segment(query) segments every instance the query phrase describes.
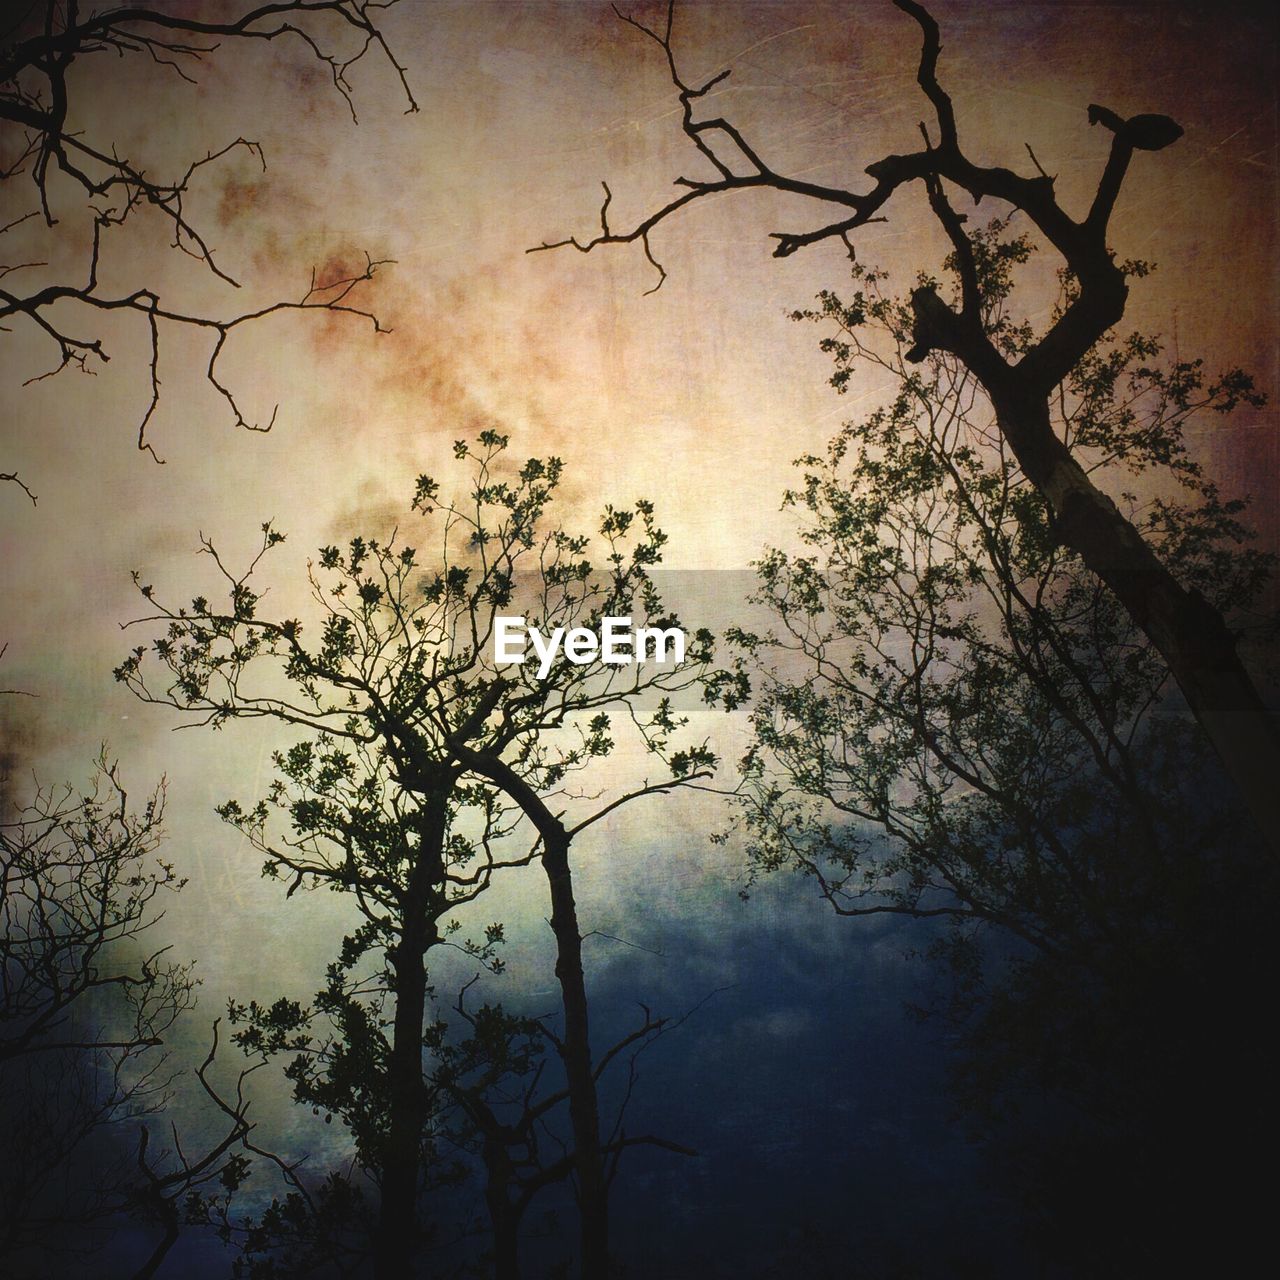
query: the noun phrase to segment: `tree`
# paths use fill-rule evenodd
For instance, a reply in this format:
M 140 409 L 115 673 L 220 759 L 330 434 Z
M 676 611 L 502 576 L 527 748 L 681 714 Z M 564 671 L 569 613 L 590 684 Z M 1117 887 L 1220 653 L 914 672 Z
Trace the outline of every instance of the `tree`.
M 1098 1275 L 1149 1267 L 1160 1225 L 1232 1200 L 1241 1238 L 1256 1193 L 1239 1174 L 1240 1132 L 1274 1133 L 1265 1053 L 1252 1023 L 1276 972 L 1266 930 L 1278 888 L 1271 862 L 1244 832 L 1206 754 L 1167 705 L 1168 669 L 1120 603 L 1055 535 L 1050 505 L 1022 472 L 970 369 L 946 352 L 912 363 L 913 305 L 889 293 L 882 273 L 854 264 L 852 297 L 823 293 L 819 308 L 795 315 L 824 325 L 840 392 L 858 363 L 870 362 L 894 377 L 897 393 L 887 405 L 843 426 L 824 457 L 803 457 L 804 482 L 786 498 L 804 519 L 802 555 L 769 550 L 759 564 L 759 595 L 774 629 L 731 633 L 742 657 L 721 691 L 736 706 L 752 688 L 754 741 L 744 762 L 743 817 L 756 873 L 790 867 L 812 878 L 837 913 L 850 917 L 894 915 L 934 921 L 933 951 L 947 961 L 964 1045 L 963 1096 L 991 1130 L 1020 1143 L 1018 1180 L 1061 1236 L 1053 1244 Z M 1227 414 L 1251 391 L 1240 369 L 1209 379 L 1200 361 L 1164 361 L 1157 341 L 1135 333 L 1106 338 L 1080 359 L 1053 404 L 1053 431 L 1090 475 L 1120 474 L 1137 489 L 1155 473 L 1177 480 L 1177 491 L 1123 501 L 1137 534 L 1211 608 L 1241 612 L 1260 595 L 1274 560 L 1250 547 L 1239 501 L 1225 501 L 1188 452 L 1183 432 L 1200 414 Z M 1033 250 L 1000 220 L 969 235 L 970 251 L 947 262 L 953 280 L 975 265 L 987 340 L 1013 362 L 1036 348 L 1037 334 L 1007 314 L 1013 271 Z M 1029 1136 L 994 1119 L 1014 1105 L 1036 1108 Z M 1053 323 L 1074 305 L 1079 285 L 1066 272 Z M 1190 1226 L 1176 1238 L 1181 1252 L 1207 1243 Z M 916 288 L 940 293 L 943 283 L 923 277 Z M 1209 1251 L 1228 1248 L 1215 1231 Z
M 1075 218 L 1057 202 L 1053 178 L 1038 167 L 1032 177 L 971 162 L 961 147 L 953 105 L 936 76 L 941 47 L 938 24 L 916 0 L 893 0 L 921 29 L 922 43 L 917 80 L 935 115 L 932 127 L 921 124 L 922 147 L 886 156 L 866 167 L 866 189 L 830 187 L 787 176 L 771 166 L 727 117 L 698 115 L 701 101 L 730 74 L 726 70 L 697 86 L 684 81 L 678 69 L 672 38 L 675 7 L 671 0 L 661 29 L 619 15 L 663 51 L 682 111 L 682 128 L 712 176 L 675 179 L 682 193 L 625 231 L 614 230 L 609 222 L 610 191 L 606 183 L 598 235 L 542 243 L 532 251 L 569 246 L 586 253 L 605 245 L 639 243 L 663 280 L 666 274 L 653 255 L 649 235 L 660 223 L 696 202 L 728 192 L 765 188 L 811 199 L 846 212 L 811 231 L 775 233 L 777 258 L 834 238 L 852 247 L 851 234 L 877 220 L 899 188 L 920 181 L 934 216 L 953 246 L 961 290 L 953 305 L 944 301 L 931 281 L 912 292 L 910 362 L 920 362 L 936 351 L 954 356 L 967 368 L 1021 471 L 1048 504 L 1052 540 L 1075 553 L 1112 593 L 1162 657 L 1273 850 L 1280 850 L 1280 804 L 1272 780 L 1280 770 L 1280 733 L 1237 653 L 1235 639 L 1220 614 L 1192 584 L 1185 583 L 1097 483 L 1053 426 L 1052 401 L 1071 381 L 1104 335 L 1123 318 L 1128 294 L 1127 274 L 1107 244 L 1109 222 L 1135 151 L 1160 151 L 1176 142 L 1183 130 L 1166 115 L 1141 114 L 1125 120 L 1103 106 L 1089 105 L 1087 119 L 1114 135 L 1090 209 Z M 990 306 L 964 220 L 951 201 L 954 192 L 1019 210 L 1060 257 L 1075 286 L 1050 327 L 1014 357 L 988 334 L 983 318 Z
M 209 1076 L 217 1040 L 196 1075 L 204 1093 L 227 1123 L 226 1130 L 187 1156 L 180 1147 L 156 1152 L 150 1125 L 170 1101 L 177 1071 L 166 1042 L 177 1020 L 195 1004 L 193 966 L 170 959 L 168 947 L 149 948 L 146 942 L 163 918 L 162 898 L 185 884 L 157 853 L 162 837 L 164 785 L 149 796 L 140 812 L 130 808 L 117 768 L 102 755 L 87 790 L 40 788 L 30 802 L 0 824 L 0 1083 L 3 1087 L 6 1146 L 0 1226 L 0 1256 L 19 1271 L 33 1265 L 69 1267 L 75 1254 L 97 1250 L 129 1220 L 160 1228 L 161 1234 L 135 1274 L 140 1279 L 154 1274 L 179 1237 L 185 1199 L 208 1182 L 237 1183 L 248 1170 L 244 1151 L 269 1156 L 252 1144 L 241 1075 L 234 1104 L 221 1097 Z
M 232 390 L 219 377 L 218 364 L 229 337 L 240 327 L 280 310 L 316 308 L 378 320 L 349 301 L 353 291 L 385 264 L 367 257 L 363 269 L 341 278 L 312 278 L 300 301 L 279 301 L 224 319 L 163 298 L 146 282 L 116 294 L 105 289 L 111 233 L 144 210 L 152 210 L 172 229 L 171 247 L 195 259 L 223 284 L 238 289 L 238 281 L 221 266 L 185 204 L 203 170 L 237 150 L 250 152 L 266 167 L 262 147 L 240 137 L 192 160 L 182 173 L 161 179 L 147 161 L 120 155 L 111 140 L 100 138 L 98 122 L 85 116 L 78 78 L 87 62 L 110 56 L 127 67 L 143 56 L 189 81 L 220 44 L 242 45 L 251 40 L 297 42 L 329 70 L 334 87 L 354 110 L 347 71 L 372 49 L 388 61 L 404 92 L 408 111 L 418 110 L 404 73 L 379 29 L 377 12 L 390 6 L 361 0 L 284 0 L 244 8 L 221 22 L 136 6 L 121 6 L 83 15 L 77 0 L 39 0 L 9 13 L 0 32 L 0 134 L 5 152 L 0 182 L 31 181 L 33 208 L 8 218 L 0 233 L 15 240 L 15 259 L 0 266 L 0 329 L 22 321 L 44 334 L 56 349 L 56 363 L 41 378 L 72 367 L 88 371 L 110 358 L 101 335 L 73 328 L 67 318 L 77 313 L 135 313 L 146 323 L 150 341 L 150 399 L 138 428 L 138 447 L 158 459 L 145 434 L 160 399 L 161 330 L 179 328 L 203 331 L 212 341 L 205 377 L 226 403 L 237 428 L 266 431 L 274 424 L 275 412 L 264 426 L 246 417 Z M 23 292 L 10 282 L 19 272 L 27 278 L 58 259 L 55 228 L 67 217 L 83 222 L 84 268 L 80 279 L 50 279 Z M 20 485 L 34 503 L 36 497 L 14 472 L 0 478 Z
M 4 975 L 0 1014 L 0 1064 L 7 1102 L 3 1253 L 12 1257 L 45 1245 L 44 1234 L 59 1223 L 62 1231 L 112 1217 L 111 1185 L 97 1188 L 76 1170 L 101 1157 L 102 1136 L 153 1110 L 164 1097 L 167 1081 L 163 1036 L 194 998 L 190 967 L 170 961 L 165 948 L 139 954 L 135 948 L 162 917 L 158 899 L 182 886 L 171 866 L 156 858 L 164 792 L 151 795 L 141 814 L 131 812 L 115 768 L 102 758 L 87 792 L 38 790 L 33 800 L 0 826 L 0 950 Z
M 192 712 L 215 727 L 238 718 L 267 717 L 303 730 L 304 738 L 274 758 L 280 777 L 267 798 L 247 808 L 233 801 L 221 810 L 266 853 L 266 874 L 350 893 L 362 918 L 333 967 L 319 1008 L 340 1034 L 313 1040 L 307 1012 L 293 1007 L 246 1011 L 258 1048 L 294 1047 L 304 1058 L 294 1074 L 303 1094 L 343 1115 L 380 1178 L 379 1274 L 404 1275 L 413 1262 L 424 1140 L 433 1097 L 422 1066 L 429 1011 L 428 952 L 449 942 L 490 961 L 502 926 L 461 942 L 459 912 L 481 897 L 495 874 L 539 862 L 547 879 L 564 1025 L 554 1043 L 564 1066 L 581 1221 L 582 1274 L 602 1277 L 608 1265 L 606 1143 L 602 1142 L 570 852 L 572 840 L 622 804 L 699 781 L 716 763 L 705 742 L 681 747 L 673 696 L 701 685 L 710 661 L 711 636 L 697 631 L 682 665 L 612 665 L 597 657 L 580 663 L 561 650 L 539 665 L 499 665 L 494 648 L 498 621 L 516 607 L 543 636 L 597 632 L 608 616 L 663 630 L 681 625 L 663 606 L 651 575 L 665 541 L 649 502 L 605 510 L 600 526 L 603 558 L 592 559 L 592 538 L 550 524 L 547 510 L 562 476 L 558 459 L 531 459 L 511 475 L 501 466 L 507 438 L 491 431 L 454 449 L 477 473 L 466 504 L 440 503 L 438 482 L 420 476 L 412 506 L 422 517 L 442 519 L 440 560 L 427 567 L 411 546 L 365 538 L 322 550 L 308 577 L 320 614 L 313 641 L 299 619 L 264 620 L 250 576 L 283 535 L 264 525 L 262 550 L 245 574 L 228 572 L 211 542 L 203 545 L 222 575 L 229 603 L 220 611 L 203 595 L 181 610 L 156 603 L 151 585 L 139 586 L 156 611 L 139 622 L 166 628 L 150 645 L 138 645 L 115 673 L 142 699 Z M 626 716 L 664 773 L 602 803 L 574 791 L 574 776 L 616 749 L 612 713 Z M 287 816 L 291 834 L 271 834 L 272 812 Z

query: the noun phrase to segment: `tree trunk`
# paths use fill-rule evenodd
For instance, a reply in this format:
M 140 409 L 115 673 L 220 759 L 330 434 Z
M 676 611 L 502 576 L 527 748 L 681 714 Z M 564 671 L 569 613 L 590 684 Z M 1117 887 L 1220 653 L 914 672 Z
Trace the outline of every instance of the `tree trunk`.
M 516 1207 L 510 1203 L 506 1180 L 495 1181 L 491 1179 L 486 1194 L 493 1234 L 494 1262 L 494 1280 L 519 1280 L 520 1274 L 518 1255 L 518 1231 L 520 1216 Z
M 421 1138 L 424 1120 L 421 1050 L 424 1018 L 426 974 L 423 950 L 411 936 L 417 930 L 405 929 L 397 948 L 395 964 L 396 1004 L 389 1069 L 389 1130 L 382 1170 L 381 1202 L 376 1255 L 377 1280 L 404 1280 L 413 1274 L 413 1257 L 416 1234 L 416 1204 L 420 1165 Z
M 1045 221 L 1047 211 L 1060 216 L 1055 204 L 1033 210 L 1024 193 L 1001 196 L 1028 210 L 1063 253 L 1081 283 L 1081 293 L 1047 335 L 1017 365 L 1009 366 L 982 329 L 976 276 L 965 283 L 968 305 L 958 313 L 941 301 L 934 286 L 923 286 L 912 293 L 915 345 L 905 358 L 918 362 L 931 350 L 948 350 L 974 373 L 992 400 L 1000 429 L 1027 477 L 1045 499 L 1054 518 L 1056 534 L 1115 595 L 1166 662 L 1194 717 L 1204 730 L 1271 853 L 1280 858 L 1280 731 L 1240 660 L 1234 640 L 1219 612 L 1199 595 L 1184 589 L 1110 498 L 1100 491 L 1052 428 L 1048 397 L 1073 365 L 1123 315 L 1127 294 L 1123 276 L 1105 249 L 1104 220 L 1091 228 L 1062 228 Z M 964 234 L 945 201 L 934 200 L 934 210 L 959 246 Z
M 388 1074 L 389 1130 L 383 1161 L 378 1236 L 375 1251 L 376 1280 L 406 1280 L 415 1275 L 415 1255 L 418 1238 L 416 1207 L 421 1168 L 421 1143 L 427 1119 L 422 1064 L 427 978 L 425 952 L 438 936 L 428 910 L 431 892 L 438 888 L 446 817 L 445 800 L 432 796 L 425 805 L 416 863 L 405 895 L 401 930 L 393 959 L 395 1010 Z
M 608 1223 L 604 1163 L 600 1142 L 598 1103 L 590 1048 L 587 1000 L 581 954 L 581 939 L 568 856 L 571 836 L 535 790 L 497 755 L 474 751 L 460 738 L 451 739 L 450 746 L 466 767 L 495 782 L 530 817 L 543 841 L 542 863 L 548 880 L 552 910 L 550 921 L 557 947 L 556 975 L 561 987 L 565 1024 L 561 1050 L 566 1072 L 579 1200 L 582 1280 L 606 1280 L 608 1273 Z
M 1167 663 L 1192 712 L 1207 735 L 1272 852 L 1280 855 L 1280 732 L 1239 658 L 1234 640 L 1219 613 L 1197 593 L 1184 589 L 1115 505 L 1091 480 L 1052 430 L 1047 402 L 1039 397 L 1009 393 L 993 396 L 1001 429 L 1028 478 L 1047 500 L 1056 522 L 1057 535 L 1110 588 Z
M 518 1237 L 521 1209 L 512 1199 L 513 1164 L 503 1129 L 491 1111 L 482 1101 L 470 1110 L 471 1118 L 483 1134 L 482 1155 L 486 1171 L 485 1196 L 493 1238 L 493 1280 L 519 1280 Z
M 563 1044 L 578 1186 L 581 1238 L 581 1274 L 584 1280 L 605 1280 L 608 1274 L 608 1220 L 604 1165 L 600 1145 L 598 1103 L 590 1050 L 587 1001 L 581 955 L 581 940 L 568 857 L 569 839 L 565 832 L 544 833 L 543 865 L 547 875 L 552 906 L 551 923 L 557 946 L 556 975 L 561 987 L 565 1020 Z
M 134 1274 L 131 1280 L 152 1280 L 180 1238 L 180 1228 L 177 1213 L 172 1204 L 161 1197 L 157 1207 L 164 1225 L 164 1235 L 142 1266 Z

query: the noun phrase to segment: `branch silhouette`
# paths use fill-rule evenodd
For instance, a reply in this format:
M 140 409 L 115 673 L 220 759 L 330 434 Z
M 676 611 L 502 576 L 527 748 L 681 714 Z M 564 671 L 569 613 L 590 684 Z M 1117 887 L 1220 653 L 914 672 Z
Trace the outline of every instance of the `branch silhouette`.
M 314 274 L 304 294 L 221 319 L 180 300 L 171 302 L 146 283 L 114 293 L 103 286 L 107 236 L 143 209 L 159 214 L 170 230 L 169 247 L 195 260 L 224 286 L 239 289 L 240 281 L 219 262 L 205 234 L 187 212 L 186 202 L 203 170 L 240 151 L 267 165 L 261 144 L 241 136 L 191 161 L 173 177 L 157 177 L 145 160 L 121 155 L 113 141 L 100 139 L 101 125 L 79 128 L 80 96 L 68 75 L 72 66 L 104 53 L 123 61 L 142 54 L 191 83 L 206 60 L 225 43 L 234 47 L 248 41 L 293 41 L 328 69 L 334 87 L 357 120 L 348 71 L 371 52 L 391 67 L 410 113 L 418 110 L 405 72 L 379 28 L 377 11 L 391 7 L 362 0 L 292 0 L 249 8 L 229 21 L 207 22 L 141 7 L 113 8 L 81 18 L 79 3 L 44 0 L 5 31 L 0 56 L 0 136 L 11 159 L 0 171 L 0 182 L 30 181 L 34 206 L 0 228 L 0 235 L 29 240 L 37 218 L 50 233 L 73 208 L 93 217 L 80 278 L 62 279 L 25 291 L 12 280 L 49 264 L 23 253 L 0 263 L 0 333 L 25 324 L 44 336 L 55 350 L 52 366 L 26 380 L 34 383 L 71 368 L 92 373 L 111 358 L 103 337 L 91 321 L 82 329 L 75 315 L 116 312 L 135 313 L 145 323 L 149 347 L 149 399 L 138 426 L 137 447 L 162 462 L 146 435 L 161 400 L 160 360 L 163 330 L 203 331 L 213 341 L 204 377 L 226 403 L 236 428 L 267 432 L 275 422 L 277 406 L 263 423 L 245 413 L 217 368 L 228 339 L 236 329 L 282 310 L 326 310 L 365 319 L 383 333 L 375 315 L 357 304 L 351 294 L 391 260 L 364 255 L 364 266 L 329 280 Z M 318 30 L 327 22 L 345 35 L 345 51 L 330 48 Z M 0 481 L 18 484 L 34 504 L 36 497 L 16 472 L 3 472 Z

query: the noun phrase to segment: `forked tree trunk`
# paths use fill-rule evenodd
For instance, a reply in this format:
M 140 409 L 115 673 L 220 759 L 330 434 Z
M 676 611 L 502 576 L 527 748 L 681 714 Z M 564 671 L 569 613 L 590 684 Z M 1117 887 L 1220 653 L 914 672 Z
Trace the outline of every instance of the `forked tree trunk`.
M 1166 663 L 1272 854 L 1280 856 L 1280 731 L 1239 658 L 1234 639 L 1219 612 L 1196 592 L 1186 591 L 1112 500 L 1098 488 L 1053 429 L 1048 397 L 1084 353 L 1123 316 L 1127 293 L 1122 276 L 1097 239 L 1093 254 L 1076 260 L 1082 291 L 1045 339 L 1011 367 L 984 334 L 977 303 L 957 313 L 940 300 L 933 286 L 920 287 L 912 295 L 916 344 L 906 359 L 919 362 L 933 349 L 948 350 L 970 369 L 990 397 L 1000 429 L 1027 477 L 1049 505 L 1057 535 L 1114 594 Z M 934 209 L 962 245 L 961 234 L 950 209 L 935 196 Z M 967 290 L 976 299 L 976 283 Z

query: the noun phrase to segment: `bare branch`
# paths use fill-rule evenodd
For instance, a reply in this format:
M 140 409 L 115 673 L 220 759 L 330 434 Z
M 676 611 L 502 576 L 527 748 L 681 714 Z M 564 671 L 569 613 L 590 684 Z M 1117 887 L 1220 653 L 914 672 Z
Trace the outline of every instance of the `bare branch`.
M 260 144 L 242 137 L 208 151 L 171 179 L 158 178 L 110 145 L 66 128 L 71 106 L 67 69 L 72 62 L 106 51 L 122 57 L 141 54 L 191 82 L 200 64 L 226 41 L 292 39 L 328 68 L 334 86 L 356 118 L 348 71 L 371 51 L 391 66 L 411 112 L 418 111 L 404 70 L 379 28 L 376 12 L 396 3 L 371 4 L 364 0 L 283 0 L 250 8 L 228 21 L 208 22 L 138 6 L 109 9 L 82 19 L 75 5 L 63 12 L 51 4 L 43 33 L 9 46 L 0 56 L 0 128 L 22 139 L 0 181 L 27 173 L 36 187 L 40 213 L 51 228 L 58 220 L 50 192 L 50 173 L 61 173 L 78 188 L 94 216 L 85 280 L 54 284 L 28 293 L 0 288 L 0 333 L 6 320 L 24 320 L 45 334 L 57 348 L 56 364 L 27 380 L 32 383 L 72 367 L 92 373 L 91 364 L 110 359 L 99 336 L 74 334 L 52 312 L 59 304 L 75 303 L 92 311 L 138 311 L 145 317 L 149 340 L 148 401 L 138 426 L 138 447 L 160 461 L 146 436 L 160 405 L 160 329 L 171 325 L 208 329 L 215 339 L 205 378 L 227 404 L 237 428 L 268 431 L 276 417 L 261 425 L 247 416 L 217 372 L 218 360 L 231 330 L 284 309 L 321 309 L 370 319 L 376 332 L 385 332 L 371 313 L 347 301 L 353 289 L 390 261 L 365 255 L 365 268 L 339 280 L 312 283 L 300 302 L 279 302 L 222 320 L 173 304 L 163 304 L 154 289 L 144 286 L 112 298 L 99 292 L 98 271 L 105 233 L 125 223 L 139 208 L 151 207 L 170 223 L 172 248 L 199 261 L 221 283 L 239 289 L 239 282 L 217 262 L 208 241 L 186 214 L 184 202 L 202 172 L 237 150 L 250 152 L 266 169 Z M 345 52 L 330 50 L 308 25 L 321 18 L 338 21 L 351 38 Z M 25 261 L 0 265 L 0 279 L 9 282 L 17 272 L 39 264 Z M 36 215 L 34 210 L 0 227 L 1 236 Z
M 693 115 L 693 103 L 725 76 L 723 72 L 703 86 L 690 87 L 679 76 L 671 41 L 672 9 L 662 33 L 620 14 L 624 21 L 661 47 L 682 108 L 682 131 L 718 174 L 713 180 L 675 179 L 686 190 L 627 230 L 612 230 L 602 209 L 602 233 L 586 242 L 573 237 L 539 244 L 532 251 L 571 246 L 584 253 L 607 244 L 640 243 L 652 262 L 649 237 L 658 225 L 695 201 L 729 191 L 762 187 L 852 209 L 853 214 L 804 232 L 774 232 L 775 256 L 785 257 L 811 245 L 838 238 L 851 250 L 850 232 L 884 218 L 881 211 L 898 188 L 922 180 L 935 211 L 959 251 L 955 212 L 940 199 L 942 180 L 950 181 L 977 201 L 991 197 L 1023 210 L 1058 250 L 1081 285 L 1080 296 L 1024 362 L 1023 377 L 1047 390 L 1057 384 L 1092 343 L 1119 317 L 1124 305 L 1124 284 L 1105 243 L 1106 223 L 1133 148 L 1158 149 L 1177 139 L 1181 131 L 1167 116 L 1140 116 L 1126 122 L 1099 108 L 1091 109 L 1090 118 L 1118 130 L 1112 156 L 1101 178 L 1093 209 L 1084 223 L 1074 221 L 1056 202 L 1053 182 L 1036 161 L 1036 177 L 1022 177 L 1007 169 L 976 166 L 961 151 L 952 101 L 938 82 L 937 69 L 941 48 L 938 26 L 928 11 L 914 0 L 894 0 L 897 7 L 918 23 L 922 38 L 917 80 L 936 113 L 940 134 L 938 145 L 917 152 L 887 155 L 865 167 L 872 184 L 865 190 L 823 186 L 788 177 L 769 166 L 733 124 L 722 117 L 700 120 Z M 1008 371 L 986 351 L 976 368 L 983 380 L 1002 379 Z M 732 154 L 721 154 L 716 141 L 731 143 Z M 968 361 L 970 352 L 947 346 Z
M 38 505 L 37 497 L 15 472 L 0 473 L 0 482 L 12 482 L 22 489 L 34 506 Z

